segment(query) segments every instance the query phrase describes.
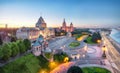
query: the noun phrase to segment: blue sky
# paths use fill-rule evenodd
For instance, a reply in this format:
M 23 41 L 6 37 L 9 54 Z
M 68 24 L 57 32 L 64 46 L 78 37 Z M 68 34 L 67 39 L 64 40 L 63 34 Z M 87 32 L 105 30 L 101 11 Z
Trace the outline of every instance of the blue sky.
M 64 18 L 66 19 L 67 25 L 69 25 L 71 21 L 76 26 L 93 26 L 97 25 L 104 26 L 109 26 L 114 25 L 112 26 L 119 25 L 120 23 L 120 0 L 0 0 L 0 22 L 0 26 L 2 26 L 1 24 L 7 24 L 12 27 L 15 26 L 21 27 L 22 26 L 34 26 L 40 16 L 42 16 L 45 20 L 48 26 L 50 27 L 61 26 L 62 23 Z

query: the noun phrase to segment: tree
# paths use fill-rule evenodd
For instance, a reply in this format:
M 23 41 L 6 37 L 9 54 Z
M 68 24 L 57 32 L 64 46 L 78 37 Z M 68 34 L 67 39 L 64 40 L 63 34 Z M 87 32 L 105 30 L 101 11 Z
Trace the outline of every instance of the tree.
M 67 72 L 68 73 L 83 73 L 82 69 L 80 67 L 76 66 L 73 66 L 69 68 Z
M 49 61 L 42 55 L 41 55 L 37 57 L 39 60 L 39 64 L 41 68 L 45 69 L 49 69 L 48 64 L 49 66 Z
M 3 56 L 3 58 L 2 59 L 6 61 L 7 60 L 10 58 L 12 53 L 10 52 L 12 52 L 8 44 L 4 44 L 2 48 Z
M 65 62 L 64 61 L 65 57 L 67 57 L 69 56 L 65 53 L 64 52 L 60 53 L 54 54 L 53 58 L 55 59 L 53 60 L 59 63 Z
M 16 42 L 17 37 L 16 39 L 16 37 L 11 37 L 11 42 Z
M 2 48 L 0 45 L 0 59 L 2 59 L 3 55 Z
M 0 45 L 4 44 L 3 43 L 1 36 L 0 37 Z
M 26 48 L 26 49 L 30 49 L 31 45 L 31 44 L 30 40 L 26 39 L 25 38 L 23 42 Z
M 101 36 L 99 32 L 94 32 L 96 33 L 93 33 L 92 37 L 92 41 L 96 43 L 97 43 L 97 40 L 101 40 Z
M 15 44 L 17 43 L 13 43 L 9 45 L 11 46 L 10 47 L 12 51 L 12 56 L 16 56 L 19 52 L 19 49 L 17 45 Z
M 21 41 L 18 41 L 17 43 L 20 53 L 24 53 L 26 50 L 26 48 L 23 42 L 24 41 L 19 40 Z

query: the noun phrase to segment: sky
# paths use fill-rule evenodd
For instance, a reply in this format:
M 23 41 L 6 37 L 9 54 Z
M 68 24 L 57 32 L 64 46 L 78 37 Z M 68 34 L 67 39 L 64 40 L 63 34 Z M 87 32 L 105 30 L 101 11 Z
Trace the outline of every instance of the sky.
M 120 24 L 120 0 L 0 0 L 0 27 L 4 26 L 4 24 L 8 24 L 8 27 L 20 27 L 24 26 L 29 27 L 34 27 L 40 16 L 42 16 L 47 24 L 48 27 L 54 27 L 61 26 L 63 22 L 64 17 L 68 26 L 72 22 L 74 26 L 78 27 L 85 26 L 105 26 L 103 27 L 110 26 L 119 26 Z

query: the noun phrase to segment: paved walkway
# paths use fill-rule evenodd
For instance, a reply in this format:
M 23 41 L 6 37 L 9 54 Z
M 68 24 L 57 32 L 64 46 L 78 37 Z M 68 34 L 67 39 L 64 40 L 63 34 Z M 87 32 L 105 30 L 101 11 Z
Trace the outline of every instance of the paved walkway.
M 103 56 L 102 55 L 102 51 L 101 47 L 99 47 L 95 45 L 93 46 L 88 46 L 88 50 L 87 48 L 88 52 L 87 50 L 87 55 L 92 58 L 99 57 Z
M 51 73 L 67 73 L 67 71 L 70 67 L 74 65 L 74 62 L 67 62 L 69 63 L 64 63 L 60 65 L 50 72 Z

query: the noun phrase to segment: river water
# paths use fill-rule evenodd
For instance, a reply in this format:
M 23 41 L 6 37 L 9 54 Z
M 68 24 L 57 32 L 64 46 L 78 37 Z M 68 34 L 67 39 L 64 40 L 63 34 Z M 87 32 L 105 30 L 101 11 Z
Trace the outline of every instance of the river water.
M 112 29 L 110 36 L 110 37 L 120 44 L 120 30 Z

